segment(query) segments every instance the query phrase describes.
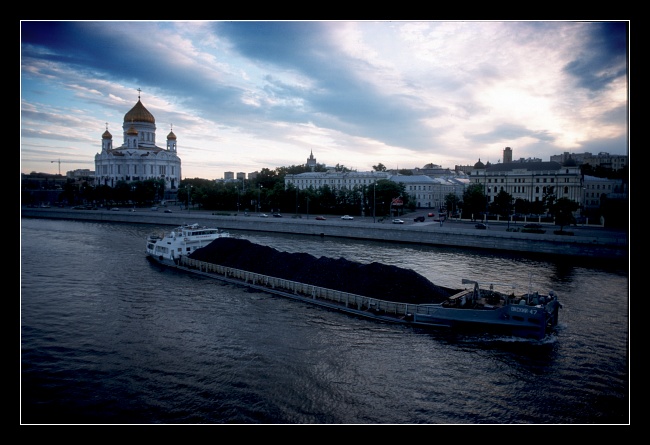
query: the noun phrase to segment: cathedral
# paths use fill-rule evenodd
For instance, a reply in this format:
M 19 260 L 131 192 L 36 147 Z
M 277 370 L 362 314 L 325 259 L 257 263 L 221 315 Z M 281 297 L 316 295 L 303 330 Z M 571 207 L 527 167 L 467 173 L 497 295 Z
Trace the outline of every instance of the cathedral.
M 138 100 L 131 110 L 125 114 L 123 124 L 123 145 L 113 148 L 112 136 L 107 127 L 102 136 L 102 152 L 95 155 L 95 184 L 115 187 L 117 181 L 124 181 L 128 183 L 150 179 L 160 179 L 164 180 L 166 191 L 178 188 L 181 178 L 181 161 L 177 153 L 177 143 L 176 136 L 171 130 L 167 137 L 166 149 L 156 146 L 156 131 L 155 118 L 143 105 L 138 94 Z

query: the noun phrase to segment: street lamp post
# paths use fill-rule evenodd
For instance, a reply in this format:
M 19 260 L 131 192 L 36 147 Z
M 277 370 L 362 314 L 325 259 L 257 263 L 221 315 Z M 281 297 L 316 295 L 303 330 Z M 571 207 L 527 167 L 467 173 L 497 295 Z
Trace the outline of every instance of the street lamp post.
M 509 230 L 510 226 L 510 220 L 512 219 L 512 215 L 509 207 L 508 209 L 508 225 L 507 227 Z M 512 203 L 512 199 L 511 198 L 510 203 Z
M 377 181 L 373 182 L 373 223 L 375 223 L 376 213 L 375 215 L 376 199 L 376 182 Z
M 187 205 L 188 215 L 190 212 L 190 195 L 192 186 L 190 185 L 188 185 L 188 200 Z
M 586 213 L 586 187 L 583 187 L 583 203 L 582 208 L 581 215 L 583 218 L 583 225 L 587 222 Z
M 258 215 L 261 211 L 261 189 L 263 188 L 262 184 L 260 184 L 258 192 L 258 204 L 257 202 L 258 208 Z
M 485 219 L 485 223 L 487 226 L 488 222 L 488 217 L 489 205 L 490 199 L 491 187 L 487 187 L 486 204 Z

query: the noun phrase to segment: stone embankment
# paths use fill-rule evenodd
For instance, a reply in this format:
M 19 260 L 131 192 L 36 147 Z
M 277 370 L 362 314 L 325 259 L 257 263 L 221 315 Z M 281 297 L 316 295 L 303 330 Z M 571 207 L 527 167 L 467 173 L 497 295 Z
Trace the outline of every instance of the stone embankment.
M 213 215 L 208 212 L 183 212 L 167 213 L 139 209 L 133 213 L 124 208 L 119 211 L 99 210 L 78 210 L 55 208 L 22 208 L 21 218 L 44 218 L 176 226 L 188 223 L 196 223 L 228 230 L 285 233 L 382 241 L 420 244 L 464 248 L 484 249 L 561 257 L 574 257 L 604 260 L 625 260 L 629 258 L 627 232 L 603 230 L 579 236 L 554 235 L 553 231 L 558 226 L 550 226 L 545 234 L 513 232 L 502 230 L 476 230 L 472 224 L 463 225 L 418 223 L 414 224 L 382 224 L 365 221 L 343 221 L 339 218 L 331 218 L 325 221 L 303 218 L 270 218 Z

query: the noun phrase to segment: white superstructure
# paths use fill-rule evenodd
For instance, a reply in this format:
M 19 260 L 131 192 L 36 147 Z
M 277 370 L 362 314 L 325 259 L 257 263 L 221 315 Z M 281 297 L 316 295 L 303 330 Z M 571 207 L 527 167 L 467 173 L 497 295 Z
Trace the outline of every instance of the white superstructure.
M 223 237 L 229 237 L 228 233 L 224 232 L 217 228 L 210 228 L 196 224 L 191 224 L 178 227 L 168 233 L 161 235 L 154 234 L 149 236 L 147 240 L 146 249 L 147 255 L 161 263 L 169 265 L 176 265 L 182 256 L 189 255 L 197 249 L 201 248 L 206 246 L 216 239 Z

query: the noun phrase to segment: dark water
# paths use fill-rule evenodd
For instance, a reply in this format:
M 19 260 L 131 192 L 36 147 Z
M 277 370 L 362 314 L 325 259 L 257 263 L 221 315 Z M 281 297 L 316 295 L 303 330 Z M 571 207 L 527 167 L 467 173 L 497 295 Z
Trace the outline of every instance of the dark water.
M 459 288 L 461 278 L 528 283 L 531 275 L 534 290 L 556 290 L 563 305 L 557 333 L 541 343 L 509 337 L 458 335 L 374 322 L 200 277 L 158 268 L 144 259 L 145 237 L 155 226 L 26 219 L 21 222 L 21 424 L 629 424 L 629 287 L 627 265 L 610 267 L 552 262 L 461 250 L 280 235 L 240 234 L 243 238 L 289 252 L 304 252 L 362 262 L 376 261 L 411 268 L 440 285 Z

